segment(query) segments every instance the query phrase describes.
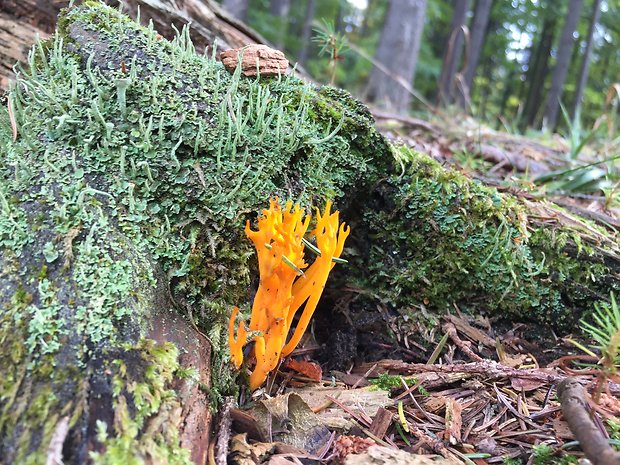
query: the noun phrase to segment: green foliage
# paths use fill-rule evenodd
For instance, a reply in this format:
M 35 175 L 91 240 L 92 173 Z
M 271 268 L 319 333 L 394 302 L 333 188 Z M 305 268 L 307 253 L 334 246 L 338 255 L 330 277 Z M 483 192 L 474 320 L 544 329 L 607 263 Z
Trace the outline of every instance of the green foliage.
M 511 2 L 494 2 L 483 44 L 477 71 L 471 91 L 473 109 L 477 118 L 495 123 L 522 122 L 516 126 L 525 126 L 524 104 L 532 87 L 543 90 L 540 96 L 544 99 L 544 91 L 550 84 L 550 70 L 554 65 L 554 51 L 557 47 L 568 3 L 516 0 Z M 366 7 L 360 9 L 355 3 L 344 0 L 321 0 L 316 3 L 315 24 L 319 18 L 335 25 L 334 32 L 344 35 L 354 52 L 345 55 L 335 73 L 335 83 L 355 93 L 362 93 L 372 64 L 366 57 L 373 57 L 384 23 L 388 2 L 376 0 L 369 0 Z M 620 64 L 615 55 L 620 32 L 616 26 L 620 17 L 620 6 L 614 2 L 603 2 L 603 11 L 597 26 L 582 110 L 584 126 L 591 126 L 603 112 L 606 90 L 613 84 L 620 72 Z M 427 2 L 425 24 L 415 78 L 415 89 L 431 102 L 437 94 L 437 86 L 448 41 L 454 4 L 446 0 Z M 273 42 L 282 43 L 293 63 L 301 48 L 300 35 L 305 13 L 305 2 L 296 3 L 285 20 L 269 14 L 269 0 L 251 0 L 249 12 L 249 24 Z M 578 70 L 581 64 L 593 2 L 589 1 L 584 4 L 576 32 L 575 51 L 571 57 L 570 70 Z M 328 59 L 320 56 L 315 49 L 304 66 L 315 79 L 327 82 L 331 79 L 333 70 Z M 538 66 L 537 50 L 546 21 L 552 39 L 542 80 L 537 83 L 532 71 Z M 573 104 L 579 72 L 570 72 L 564 87 L 564 101 Z M 533 101 L 535 120 L 543 106 L 540 101 Z M 424 107 L 414 105 L 413 111 L 425 111 Z M 473 13 L 467 23 L 471 33 Z M 470 11 L 475 11 L 474 6 L 470 2 Z M 561 127 L 570 127 L 562 122 Z
M 576 456 L 569 455 L 559 456 L 552 447 L 546 444 L 541 444 L 533 447 L 533 465 L 567 465 L 579 463 Z
M 401 376 L 391 375 L 384 373 L 375 378 L 371 379 L 370 378 L 369 383 L 374 386 L 381 390 L 389 391 L 396 388 L 403 388 L 403 380 L 408 386 L 412 380 L 405 379 Z
M 327 21 L 323 21 L 322 27 L 314 29 L 315 35 L 312 40 L 314 42 L 320 47 L 319 56 L 327 55 L 329 57 L 331 72 L 330 84 L 334 85 L 335 81 L 336 71 L 338 63 L 342 58 L 342 53 L 348 49 L 344 35 L 341 34 L 336 31 L 331 23 Z
M 576 341 L 571 342 L 599 362 L 590 364 L 598 373 L 597 388 L 594 398 L 598 401 L 601 392 L 609 379 L 617 379 L 618 368 L 620 365 L 620 309 L 612 292 L 609 303 L 601 303 L 595 304 L 595 310 L 591 316 L 592 322 L 581 320 L 581 329 L 595 342 L 591 347 L 596 353 L 588 349 Z

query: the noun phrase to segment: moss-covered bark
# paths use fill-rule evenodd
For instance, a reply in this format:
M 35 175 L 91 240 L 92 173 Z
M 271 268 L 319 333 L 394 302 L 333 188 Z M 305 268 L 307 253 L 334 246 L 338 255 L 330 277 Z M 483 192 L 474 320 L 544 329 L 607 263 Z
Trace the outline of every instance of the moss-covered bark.
M 512 320 L 528 320 L 562 331 L 570 330 L 579 318 L 597 303 L 608 302 L 610 292 L 620 289 L 620 262 L 615 234 L 581 218 L 577 218 L 550 204 L 537 205 L 509 195 L 503 195 L 453 170 L 448 170 L 426 156 L 402 148 L 403 172 L 388 176 L 377 185 L 365 206 L 352 235 L 355 242 L 357 266 L 352 267 L 348 279 L 363 289 L 371 290 L 375 301 L 387 302 L 392 309 L 414 321 L 422 306 L 435 310 L 450 310 L 454 304 L 469 312 L 503 316 Z
M 243 225 L 275 195 L 296 200 L 306 207 L 334 198 L 354 228 L 348 253 L 356 258 L 341 280 L 354 281 L 367 294 L 405 314 L 421 303 L 440 311 L 453 302 L 467 301 L 471 310 L 504 311 L 554 324 L 569 324 L 575 309 L 605 298 L 608 284 L 618 285 L 614 247 L 606 247 L 608 260 L 584 266 L 582 257 L 601 250 L 584 243 L 579 253 L 567 254 L 569 241 L 580 237 L 577 230 L 548 228 L 528 230 L 527 211 L 518 201 L 439 167 L 423 155 L 393 148 L 377 133 L 367 109 L 342 90 L 315 87 L 292 77 L 249 79 L 226 71 L 214 58 L 197 56 L 184 30 L 171 44 L 112 9 L 93 2 L 63 13 L 55 39 L 37 45 L 7 98 L 17 130 L 15 141 L 6 104 L 0 110 L 0 338 L 2 380 L 0 387 L 0 456 L 8 463 L 41 463 L 62 419 L 68 417 L 69 431 L 64 441 L 64 463 L 84 463 L 90 453 L 95 463 L 141 463 L 156 459 L 187 464 L 190 455 L 181 451 L 183 404 L 179 380 L 207 391 L 214 406 L 223 392 L 233 389 L 222 336 L 231 307 L 251 300 L 251 278 L 256 275 L 250 244 L 243 236 Z M 150 334 L 167 315 L 181 315 L 206 332 L 214 349 L 212 385 L 177 361 L 179 352 L 199 344 L 199 336 L 181 325 L 174 330 L 174 343 L 153 344 Z M 177 333 L 188 333 L 186 344 Z

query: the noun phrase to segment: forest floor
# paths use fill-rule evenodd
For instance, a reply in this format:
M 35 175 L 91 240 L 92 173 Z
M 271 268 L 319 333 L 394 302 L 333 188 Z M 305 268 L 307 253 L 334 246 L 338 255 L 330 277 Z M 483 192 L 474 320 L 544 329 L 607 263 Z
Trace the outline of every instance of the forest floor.
M 444 316 L 439 327 L 413 335 L 397 335 L 393 347 L 375 347 L 377 353 L 394 355 L 378 360 L 357 362 L 347 370 L 324 372 L 316 361 L 321 348 L 310 334 L 267 384 L 251 398 L 242 392 L 241 409 L 226 405 L 219 420 L 218 457 L 227 454 L 222 444 L 232 435 L 229 463 L 244 465 L 256 463 L 283 464 L 315 463 L 380 464 L 416 463 L 517 464 L 557 464 L 580 463 L 585 455 L 573 432 L 576 420 L 567 418 L 567 394 L 558 394 L 558 385 L 576 379 L 580 408 L 590 420 L 593 433 L 592 443 L 600 447 L 620 446 L 620 386 L 613 377 L 601 380 L 602 368 L 572 341 L 588 346 L 579 334 L 560 337 L 548 330 L 524 323 L 506 324 L 488 317 L 463 315 L 456 304 L 452 313 Z M 548 200 L 607 227 L 614 236 L 620 227 L 620 210 L 613 184 L 604 195 L 596 192 L 605 179 L 595 164 L 585 177 L 582 170 L 565 172 L 576 166 L 567 158 L 572 143 L 558 137 L 525 137 L 494 131 L 470 121 L 445 124 L 374 112 L 381 131 L 394 142 L 406 144 L 503 191 L 535 200 Z M 580 165 L 596 162 L 607 148 L 579 152 Z M 594 449 L 600 460 L 593 463 L 618 463 L 616 454 L 607 462 L 603 451 Z M 561 173 L 543 184 L 532 180 L 552 172 Z

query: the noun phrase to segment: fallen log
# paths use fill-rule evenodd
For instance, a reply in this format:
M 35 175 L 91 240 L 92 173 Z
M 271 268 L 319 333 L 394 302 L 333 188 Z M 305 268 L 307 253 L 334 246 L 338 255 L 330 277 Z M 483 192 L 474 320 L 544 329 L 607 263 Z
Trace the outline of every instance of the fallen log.
M 590 307 L 606 299 L 610 288 L 618 288 L 618 246 L 611 232 L 550 205 L 530 204 L 483 186 L 404 147 L 393 147 L 376 131 L 369 111 L 342 90 L 308 84 L 292 76 L 246 78 L 238 70 L 231 73 L 209 56 L 198 56 L 185 29 L 170 42 L 113 9 L 91 2 L 62 13 L 54 38 L 36 45 L 0 107 L 0 361 L 0 456 L 5 463 L 41 463 L 61 455 L 65 464 L 111 463 L 130 456 L 147 463 L 205 463 L 209 420 L 224 395 L 236 392 L 235 374 L 230 370 L 225 342 L 227 322 L 233 304 L 248 307 L 257 273 L 243 227 L 274 195 L 297 199 L 306 209 L 333 198 L 352 229 L 346 252 L 352 264 L 331 282 L 332 296 L 346 297 L 345 288 L 360 298 L 351 310 L 354 319 L 383 305 L 396 315 L 416 317 L 421 306 L 440 313 L 457 300 L 473 312 L 486 311 L 566 330 Z M 356 323 L 360 337 L 375 337 L 373 333 Z M 336 298 L 326 298 L 323 311 L 329 313 Z

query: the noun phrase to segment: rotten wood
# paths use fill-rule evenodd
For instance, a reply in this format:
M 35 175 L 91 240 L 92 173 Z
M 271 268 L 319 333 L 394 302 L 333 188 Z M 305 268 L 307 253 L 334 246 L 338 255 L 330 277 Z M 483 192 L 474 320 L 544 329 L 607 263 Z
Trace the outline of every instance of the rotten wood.
M 239 64 L 241 65 L 241 71 L 245 76 L 252 77 L 259 75 L 265 77 L 283 75 L 287 73 L 289 63 L 283 52 L 271 48 L 265 45 L 253 44 L 241 48 L 231 49 L 220 53 L 220 58 L 223 64 L 229 72 L 233 73 Z
M 387 431 L 392 424 L 393 420 L 393 413 L 386 409 L 381 406 L 377 411 L 369 428 L 369 431 L 374 435 L 380 438 L 384 437 Z
M 220 49 L 238 48 L 251 44 L 267 42 L 261 35 L 232 17 L 213 0 L 123 0 L 123 11 L 136 19 L 140 13 L 140 24 L 145 25 L 152 21 L 155 29 L 165 38 L 170 39 L 187 24 L 191 24 L 190 35 L 198 53 L 209 52 L 214 44 Z M 26 62 L 28 53 L 37 38 L 46 39 L 53 33 L 60 10 L 68 6 L 69 0 L 1 0 L 0 5 L 0 90 L 7 90 L 9 79 L 13 79 L 13 66 L 19 62 Z M 117 6 L 118 0 L 104 0 L 110 5 Z M 303 70 L 297 67 L 297 71 L 303 74 Z M 82 2 L 77 0 L 76 5 Z

